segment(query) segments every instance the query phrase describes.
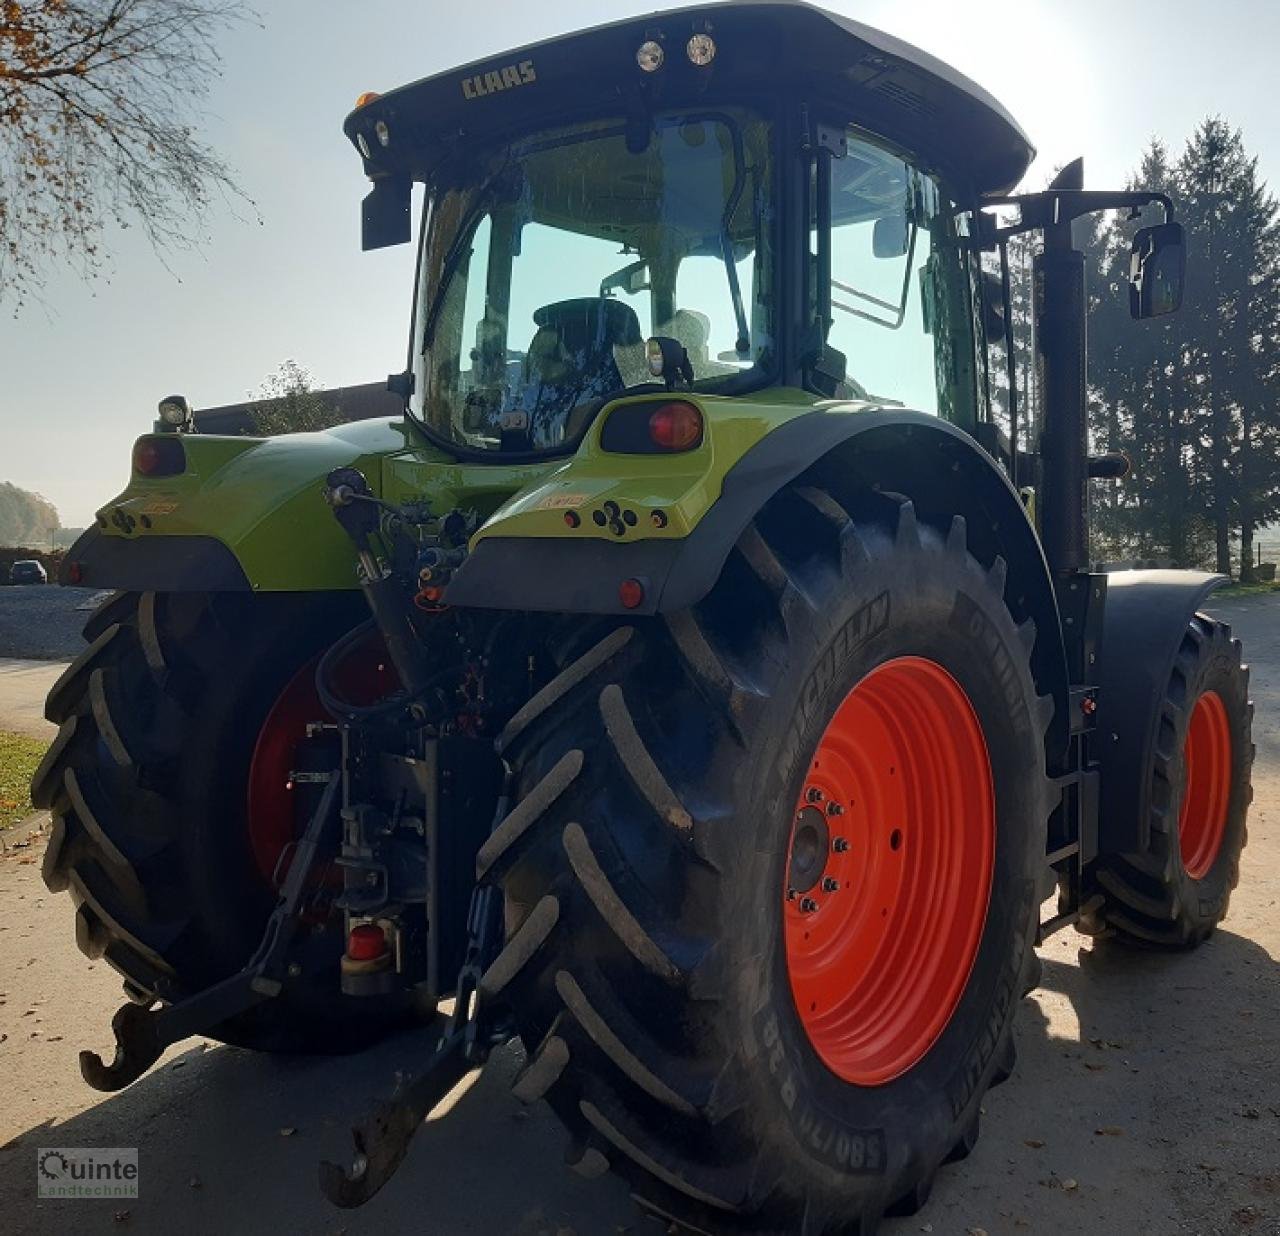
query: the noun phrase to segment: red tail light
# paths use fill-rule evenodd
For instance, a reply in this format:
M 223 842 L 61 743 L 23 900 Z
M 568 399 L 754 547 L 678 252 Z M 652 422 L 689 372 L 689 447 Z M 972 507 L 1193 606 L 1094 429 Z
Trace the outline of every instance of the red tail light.
M 619 587 L 619 601 L 625 609 L 636 609 L 644 602 L 645 590 L 643 582 L 635 578 L 629 578 L 621 583 Z
M 134 445 L 132 457 L 132 469 L 140 475 L 150 477 L 176 475 L 184 472 L 186 467 L 185 449 L 178 435 L 141 437 Z
M 375 924 L 362 924 L 352 927 L 349 936 L 347 954 L 353 961 L 373 961 L 387 952 L 387 944 L 383 930 Z
M 691 449 L 701 441 L 703 430 L 703 420 L 698 408 L 689 403 L 674 401 L 662 405 L 652 412 L 649 418 L 649 434 L 654 444 L 666 450 L 678 451 Z

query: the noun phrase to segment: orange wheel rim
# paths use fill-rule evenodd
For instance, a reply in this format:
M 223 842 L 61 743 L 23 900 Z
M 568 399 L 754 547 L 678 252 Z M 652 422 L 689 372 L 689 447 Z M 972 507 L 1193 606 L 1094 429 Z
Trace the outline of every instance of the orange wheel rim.
M 1199 697 L 1193 709 L 1184 746 L 1184 786 L 1179 815 L 1179 844 L 1184 870 L 1194 879 L 1203 879 L 1212 868 L 1219 854 L 1226 829 L 1231 783 L 1232 748 L 1229 722 L 1222 698 L 1210 690 Z
M 902 657 L 883 663 L 854 686 L 827 725 L 811 762 L 793 824 L 784 899 L 785 950 L 792 995 L 807 1036 L 826 1067 L 849 1084 L 881 1085 L 907 1072 L 927 1054 L 954 1014 L 973 968 L 989 906 L 995 847 L 994 791 L 990 762 L 981 724 L 964 690 L 942 666 L 921 657 Z

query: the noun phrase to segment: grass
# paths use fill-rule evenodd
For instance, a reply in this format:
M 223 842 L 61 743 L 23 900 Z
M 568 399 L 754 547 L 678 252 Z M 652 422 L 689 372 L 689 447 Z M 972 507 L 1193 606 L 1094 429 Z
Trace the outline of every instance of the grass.
M 1269 595 L 1280 591 L 1280 581 L 1273 581 L 1269 582 L 1257 582 L 1246 584 L 1234 583 L 1217 591 L 1213 596 L 1221 598 L 1233 598 L 1262 595 Z
M 0 829 L 7 828 L 25 818 L 33 809 L 29 796 L 30 780 L 48 746 L 47 741 L 0 730 Z

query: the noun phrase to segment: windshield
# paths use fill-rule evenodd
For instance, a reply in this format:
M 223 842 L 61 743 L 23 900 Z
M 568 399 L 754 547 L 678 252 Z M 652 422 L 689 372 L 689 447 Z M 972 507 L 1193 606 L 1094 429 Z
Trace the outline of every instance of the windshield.
M 414 338 L 415 393 L 410 407 L 434 434 L 460 447 L 505 452 L 545 451 L 573 443 L 607 399 L 657 386 L 646 365 L 645 340 L 653 335 L 673 337 L 687 349 L 697 390 L 738 389 L 767 371 L 772 349 L 768 238 L 771 223 L 768 126 L 745 112 L 710 112 L 658 115 L 648 125 L 606 120 L 543 133 L 451 170 L 433 188 L 423 252 Z

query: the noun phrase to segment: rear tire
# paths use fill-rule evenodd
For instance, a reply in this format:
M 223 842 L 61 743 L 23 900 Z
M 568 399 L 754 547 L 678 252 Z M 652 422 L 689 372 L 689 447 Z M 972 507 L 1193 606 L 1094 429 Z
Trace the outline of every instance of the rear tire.
M 255 741 L 271 706 L 299 669 L 361 618 L 361 597 L 343 594 L 293 595 L 120 593 L 107 600 L 84 628 L 90 645 L 55 683 L 45 713 L 61 729 L 33 780 L 32 801 L 51 810 L 53 822 L 42 873 L 51 891 L 69 890 L 76 905 L 76 940 L 87 957 L 104 959 L 123 975 L 129 997 L 142 1003 L 180 1000 L 239 970 L 257 945 L 277 896 L 253 859 L 246 819 L 246 778 Z M 313 923 L 299 944 L 307 973 L 277 997 L 209 1031 L 213 1038 L 266 1051 L 352 1050 L 374 1040 L 402 1016 L 398 1005 L 340 996 L 336 964 L 343 948 L 340 922 Z
M 479 872 L 505 890 L 507 944 L 481 984 L 487 995 L 509 1001 L 530 1058 L 514 1088 L 526 1101 L 545 1096 L 571 1132 L 570 1163 L 588 1175 L 613 1167 L 630 1181 L 643 1207 L 698 1231 L 870 1232 L 884 1213 L 911 1213 L 923 1203 L 940 1164 L 966 1156 L 976 1139 L 981 1096 L 1013 1069 L 1012 1019 L 1018 999 L 1030 986 L 1052 788 L 1044 773 L 1044 738 L 1053 705 L 1036 695 L 1030 668 L 1035 626 L 1016 623 L 1004 599 L 1004 562 L 982 567 L 967 550 L 963 518 L 944 531 L 918 526 L 911 503 L 874 494 L 855 502 L 853 517 L 824 490 L 793 485 L 774 498 L 742 535 L 713 593 L 690 612 L 607 631 L 514 717 L 499 743 L 516 776 L 515 807 L 480 853 Z M 941 665 L 964 691 L 982 728 L 994 783 L 994 877 L 972 968 L 952 1016 L 918 1063 L 880 1085 L 852 1085 L 823 1064 L 795 1007 L 784 944 L 784 891 L 795 808 L 820 739 L 841 701 L 878 666 L 908 656 Z
M 1102 904 L 1080 921 L 1081 932 L 1140 946 L 1173 949 L 1191 948 L 1206 940 L 1227 913 L 1231 893 L 1238 884 L 1240 855 L 1247 839 L 1246 816 L 1252 797 L 1251 773 L 1254 750 L 1251 737 L 1253 707 L 1248 698 L 1248 668 L 1227 624 L 1196 613 L 1183 636 L 1160 706 L 1159 732 L 1147 774 L 1151 807 L 1149 844 L 1143 853 L 1099 858 L 1085 895 L 1101 894 Z

